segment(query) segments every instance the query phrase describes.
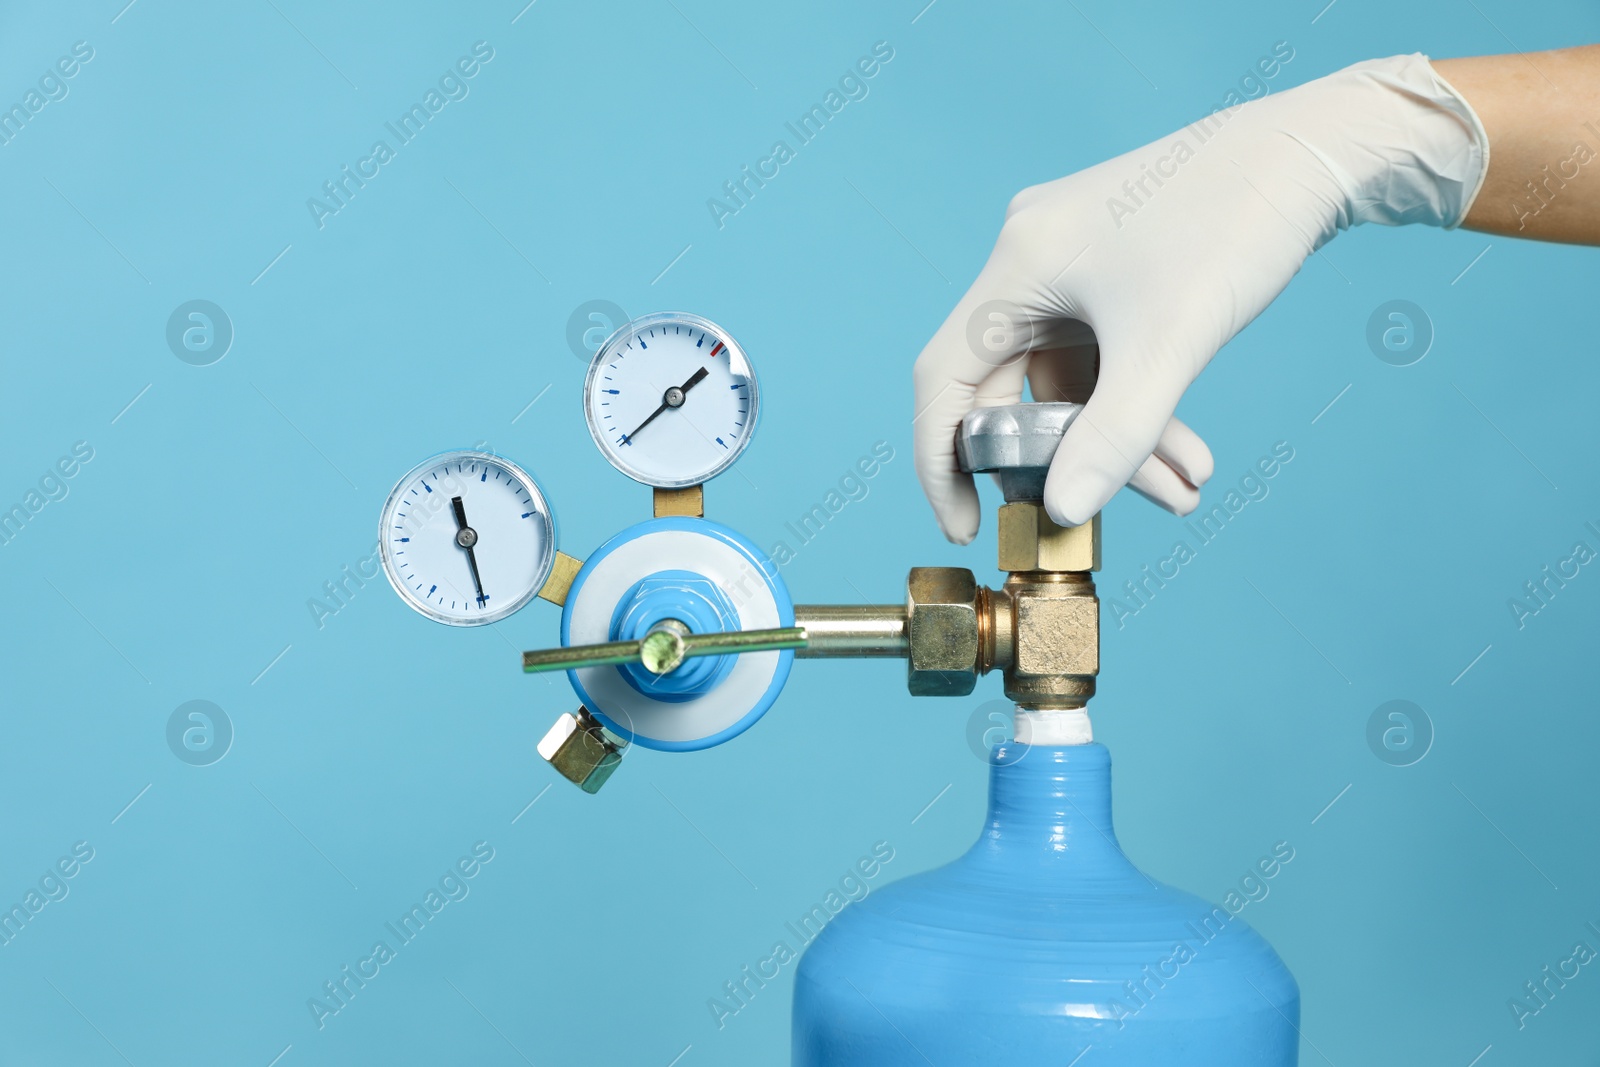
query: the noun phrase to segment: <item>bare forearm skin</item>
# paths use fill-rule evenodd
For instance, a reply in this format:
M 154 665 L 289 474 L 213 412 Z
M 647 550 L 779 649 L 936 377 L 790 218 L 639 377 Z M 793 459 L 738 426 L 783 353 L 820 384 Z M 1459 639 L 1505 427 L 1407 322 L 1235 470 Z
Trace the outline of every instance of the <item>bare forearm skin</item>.
M 1466 99 L 1482 120 L 1490 141 L 1490 160 L 1485 182 L 1462 224 L 1469 229 L 1529 239 L 1600 245 L 1600 44 L 1531 54 L 1475 57 L 1434 61 L 1434 69 Z

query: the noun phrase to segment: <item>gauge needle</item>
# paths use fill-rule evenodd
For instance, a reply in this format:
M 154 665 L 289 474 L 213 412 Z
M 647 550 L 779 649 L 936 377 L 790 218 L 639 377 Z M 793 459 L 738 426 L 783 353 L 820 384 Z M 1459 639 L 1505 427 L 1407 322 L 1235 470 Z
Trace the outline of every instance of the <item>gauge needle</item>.
M 468 563 L 477 592 L 477 602 L 480 608 L 484 607 L 488 598 L 484 593 L 475 556 L 474 549 L 478 536 L 476 532 L 467 522 L 463 500 L 459 495 L 451 499 L 458 528 L 455 540 L 458 545 L 466 551 Z
M 632 432 L 622 437 L 621 444 L 632 444 L 632 438 L 657 417 L 670 408 L 679 408 L 684 404 L 687 392 L 707 376 L 708 370 L 702 366 L 693 373 L 682 385 L 668 388 L 663 395 L 662 403 Z

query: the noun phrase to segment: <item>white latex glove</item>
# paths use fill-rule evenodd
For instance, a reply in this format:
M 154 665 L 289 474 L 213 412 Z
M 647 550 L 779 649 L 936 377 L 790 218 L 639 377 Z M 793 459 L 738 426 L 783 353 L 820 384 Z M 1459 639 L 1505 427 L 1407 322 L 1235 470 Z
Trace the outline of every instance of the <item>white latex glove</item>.
M 1456 225 L 1465 215 L 1487 169 L 1488 139 L 1475 113 L 1420 54 L 1364 62 L 1307 84 L 1217 113 L 1149 146 L 1016 195 L 990 260 L 914 365 L 917 473 L 946 537 L 962 544 L 976 536 L 980 512 L 972 478 L 957 471 L 953 440 L 961 419 L 972 407 L 1020 402 L 1025 378 L 1032 380 L 1035 399 L 1081 399 L 1092 384 L 1087 407 L 1066 433 L 1045 485 L 1045 508 L 1058 524 L 1087 522 L 1124 483 L 1180 515 L 1193 511 L 1214 464 L 1205 443 L 1172 415 L 1181 396 L 1220 348 L 1267 307 L 1313 252 L 1342 230 L 1359 223 Z

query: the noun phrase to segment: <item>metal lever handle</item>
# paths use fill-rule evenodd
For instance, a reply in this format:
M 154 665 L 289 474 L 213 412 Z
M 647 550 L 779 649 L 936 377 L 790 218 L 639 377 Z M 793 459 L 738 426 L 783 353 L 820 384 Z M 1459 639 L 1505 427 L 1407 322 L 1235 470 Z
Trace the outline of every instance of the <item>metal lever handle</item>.
M 800 626 L 757 630 L 694 634 L 679 620 L 664 620 L 639 640 L 523 652 L 523 670 L 530 673 L 632 663 L 639 663 L 656 676 L 667 674 L 692 657 L 805 648 L 809 639 L 806 629 Z

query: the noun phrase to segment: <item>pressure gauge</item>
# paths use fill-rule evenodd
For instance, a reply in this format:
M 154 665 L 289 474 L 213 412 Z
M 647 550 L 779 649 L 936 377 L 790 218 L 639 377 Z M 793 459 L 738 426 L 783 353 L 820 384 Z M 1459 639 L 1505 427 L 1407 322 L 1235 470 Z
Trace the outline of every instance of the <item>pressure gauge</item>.
M 599 449 L 617 469 L 637 481 L 659 488 L 680 488 L 701 484 L 729 467 L 748 444 L 758 420 L 758 387 L 753 367 L 743 351 L 724 329 L 703 318 L 683 313 L 659 313 L 632 320 L 611 336 L 594 355 L 585 384 L 585 408 L 589 429 Z
M 389 580 L 406 604 L 430 619 L 452 625 L 477 625 L 499 621 L 524 606 L 542 587 L 552 571 L 555 554 L 555 528 L 552 514 L 535 480 L 516 464 L 488 452 L 465 450 L 441 453 L 413 469 L 398 482 L 382 508 L 380 534 L 382 561 Z

